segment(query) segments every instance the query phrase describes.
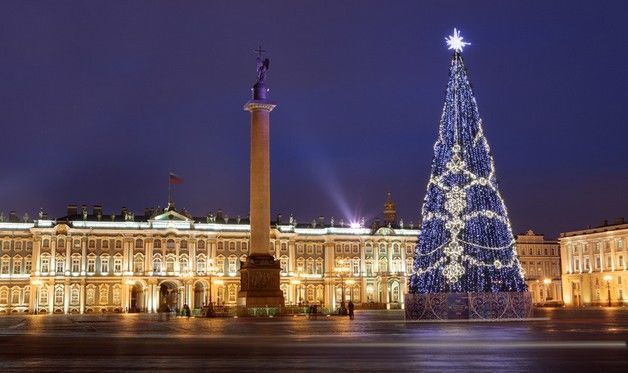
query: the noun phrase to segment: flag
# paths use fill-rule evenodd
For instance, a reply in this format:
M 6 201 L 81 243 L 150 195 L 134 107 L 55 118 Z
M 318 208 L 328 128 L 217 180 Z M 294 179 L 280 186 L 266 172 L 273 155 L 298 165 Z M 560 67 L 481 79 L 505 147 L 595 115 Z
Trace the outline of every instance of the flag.
M 172 185 L 176 185 L 181 184 L 183 183 L 183 179 L 180 178 L 175 174 L 171 172 L 170 174 L 169 172 L 169 184 Z

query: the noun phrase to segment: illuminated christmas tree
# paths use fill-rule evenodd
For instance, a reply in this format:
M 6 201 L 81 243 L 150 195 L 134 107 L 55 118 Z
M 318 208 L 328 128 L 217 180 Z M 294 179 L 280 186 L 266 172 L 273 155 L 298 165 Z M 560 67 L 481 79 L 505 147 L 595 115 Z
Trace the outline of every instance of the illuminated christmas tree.
M 515 243 L 505 204 L 499 192 L 493 160 L 488 143 L 484 135 L 477 105 L 462 57 L 462 48 L 470 43 L 464 42 L 458 30 L 454 29 L 454 34 L 446 39 L 450 50 L 454 51 L 451 61 L 449 77 L 437 140 L 435 144 L 431 173 L 422 210 L 422 224 L 414 262 L 414 272 L 410 280 L 410 293 L 521 292 L 527 291 L 522 270 L 516 254 Z

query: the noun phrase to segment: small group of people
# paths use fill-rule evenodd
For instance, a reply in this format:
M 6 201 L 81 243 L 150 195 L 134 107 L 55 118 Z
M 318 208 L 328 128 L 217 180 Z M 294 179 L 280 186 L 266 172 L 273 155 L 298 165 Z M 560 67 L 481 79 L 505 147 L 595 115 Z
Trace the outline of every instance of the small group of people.
M 354 311 L 355 307 L 354 303 L 350 300 L 348 303 L 346 309 L 344 302 L 341 303 L 341 307 L 338 311 L 340 315 L 348 315 L 351 320 L 355 319 L 354 318 Z

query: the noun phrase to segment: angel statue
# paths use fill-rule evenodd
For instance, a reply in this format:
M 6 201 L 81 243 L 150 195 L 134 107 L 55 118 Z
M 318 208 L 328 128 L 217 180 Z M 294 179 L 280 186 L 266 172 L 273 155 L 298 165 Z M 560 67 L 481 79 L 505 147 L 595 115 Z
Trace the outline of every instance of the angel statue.
M 268 58 L 264 58 L 263 61 L 260 55 L 256 58 L 257 74 L 257 83 L 263 84 L 265 79 L 266 72 L 268 71 L 269 67 L 269 62 L 270 62 Z

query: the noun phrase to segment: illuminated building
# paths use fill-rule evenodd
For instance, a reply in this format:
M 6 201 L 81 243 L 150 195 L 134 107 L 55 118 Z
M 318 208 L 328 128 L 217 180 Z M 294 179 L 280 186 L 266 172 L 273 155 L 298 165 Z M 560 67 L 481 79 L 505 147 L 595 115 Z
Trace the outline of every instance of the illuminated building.
M 537 305 L 558 305 L 562 304 L 562 295 L 560 273 L 561 275 L 560 260 L 560 253 L 558 241 L 553 241 L 545 240 L 544 236 L 540 234 L 535 234 L 532 230 L 528 230 L 525 234 L 518 235 L 516 239 L 516 245 L 517 253 L 522 267 L 525 273 L 525 278 L 529 291 L 532 295 L 533 303 Z
M 202 218 L 194 218 L 184 211 L 176 211 L 173 205 L 159 210 L 147 209 L 141 217 L 124 208 L 120 214 L 106 215 L 100 206 L 78 208 L 70 204 L 67 217 L 51 220 L 41 213 L 38 219 L 22 221 L 13 214 L 0 222 L 0 313 L 31 312 L 48 313 L 156 312 L 165 307 L 178 308 L 187 303 L 192 309 L 210 303 L 235 307 L 240 283 L 239 268 L 249 252 L 249 224 L 247 219 L 229 217 L 221 211 Z M 317 304 L 338 309 L 342 294 L 361 307 L 401 308 L 418 233 L 414 226 L 404 226 L 402 221 L 396 224 L 366 227 L 348 222 L 319 219 L 306 224 L 297 222 L 292 217 L 286 222 L 279 216 L 270 226 L 270 250 L 281 265 L 280 286 L 287 304 Z
M 605 221 L 602 226 L 564 233 L 559 237 L 562 262 L 563 297 L 566 305 L 578 306 L 595 305 L 622 305 L 627 303 L 625 299 L 626 285 L 628 278 L 626 271 L 626 262 L 628 239 L 628 223 L 625 223 L 623 218 L 618 218 L 613 225 Z

